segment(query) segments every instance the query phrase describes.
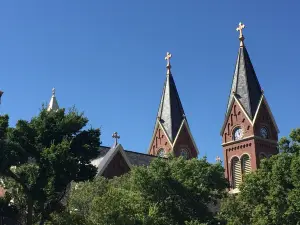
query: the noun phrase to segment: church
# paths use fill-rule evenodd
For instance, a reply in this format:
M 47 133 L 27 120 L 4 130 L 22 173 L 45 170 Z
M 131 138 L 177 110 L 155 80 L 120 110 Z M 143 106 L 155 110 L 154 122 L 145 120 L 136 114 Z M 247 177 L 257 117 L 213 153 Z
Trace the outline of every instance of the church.
M 245 38 L 243 34 L 244 24 L 240 23 L 236 30 L 239 32 L 239 46 L 237 59 L 233 76 L 223 125 L 220 134 L 222 136 L 223 160 L 225 171 L 225 177 L 229 180 L 230 186 L 230 192 L 234 193 L 238 192 L 238 186 L 243 180 L 244 175 L 258 168 L 261 159 L 278 153 L 277 143 L 279 130 L 269 105 L 257 77 L 245 44 Z M 159 157 L 167 157 L 169 153 L 178 156 L 182 156 L 189 159 L 198 157 L 199 152 L 188 123 L 175 83 L 171 68 L 171 54 L 167 53 L 165 59 L 167 61 L 166 70 L 166 77 L 160 101 L 154 128 L 147 153 L 142 153 L 124 150 L 121 144 L 118 144 L 119 135 L 116 131 L 112 136 L 115 140 L 115 144 L 111 147 L 101 146 L 99 150 L 99 156 L 91 162 L 98 168 L 97 175 L 109 178 L 127 173 L 134 166 L 149 165 L 152 159 Z M 56 110 L 59 108 L 55 94 L 54 88 L 48 108 L 48 110 Z
M 229 180 L 230 186 L 230 192 L 234 193 L 238 192 L 238 186 L 243 180 L 244 175 L 257 169 L 262 158 L 269 157 L 279 152 L 277 146 L 279 130 L 263 90 L 261 88 L 249 55 L 245 45 L 245 38 L 243 34 L 244 24 L 240 23 L 236 30 L 239 32 L 239 39 L 238 54 L 227 104 L 223 126 L 221 128 L 220 134 L 222 138 L 223 160 L 225 171 L 225 177 Z M 153 118 L 154 122 L 154 128 L 147 152 L 143 153 L 125 150 L 122 145 L 118 143 L 119 136 L 116 131 L 112 136 L 115 140 L 113 147 L 100 146 L 98 157 L 91 162 L 97 169 L 97 176 L 102 176 L 109 178 L 127 173 L 134 166 L 149 165 L 151 161 L 157 157 L 166 157 L 171 154 L 189 159 L 198 157 L 199 152 L 188 123 L 188 119 L 185 114 L 171 69 L 171 54 L 167 53 L 165 59 L 167 63 L 166 68 L 166 77 L 162 93 L 156 118 Z M 54 88 L 47 110 L 57 110 L 59 107 Z

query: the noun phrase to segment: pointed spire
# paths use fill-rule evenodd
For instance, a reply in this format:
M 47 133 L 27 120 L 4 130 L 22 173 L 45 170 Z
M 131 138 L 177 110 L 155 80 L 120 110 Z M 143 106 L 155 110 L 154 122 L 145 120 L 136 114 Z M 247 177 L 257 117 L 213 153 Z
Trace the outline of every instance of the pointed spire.
M 159 108 L 158 114 L 158 118 L 163 126 L 171 141 L 174 141 L 175 138 L 182 122 L 185 117 L 184 111 L 179 97 L 175 83 L 173 77 L 171 73 L 171 69 L 170 58 L 173 56 L 168 52 L 165 58 L 167 61 L 167 75 L 163 90 L 163 91 Z
M 229 98 L 227 108 L 226 115 L 230 109 L 229 108 L 233 100 L 233 95 L 237 98 L 247 113 L 250 119 L 253 119 L 255 114 L 261 97 L 263 93 L 255 72 L 248 53 L 246 48 L 244 44 L 244 37 L 242 31 L 245 27 L 241 22 L 236 30 L 241 32 L 239 38 L 240 42 L 240 46 L 234 74 Z
M 52 91 L 52 96 L 49 103 L 47 110 L 48 111 L 55 110 L 55 111 L 59 109 L 59 107 L 55 94 L 55 88 L 53 88 Z

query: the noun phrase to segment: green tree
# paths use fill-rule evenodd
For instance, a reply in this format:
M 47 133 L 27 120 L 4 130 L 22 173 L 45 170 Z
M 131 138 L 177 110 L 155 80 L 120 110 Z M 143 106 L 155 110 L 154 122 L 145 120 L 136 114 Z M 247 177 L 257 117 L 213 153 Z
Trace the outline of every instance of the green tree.
M 100 129 L 93 129 L 83 130 L 89 121 L 82 113 L 78 113 L 74 108 L 67 112 L 63 109 L 48 112 L 44 107 L 38 116 L 34 117 L 29 121 L 19 120 L 14 128 L 8 126 L 9 119 L 7 115 L 0 117 L 0 174 L 3 179 L 5 184 L 5 188 L 10 190 L 13 201 L 20 211 L 24 212 L 26 224 L 31 225 L 39 220 L 42 225 L 52 212 L 62 209 L 64 199 L 71 181 L 79 182 L 94 178 L 97 169 L 90 164 L 90 160 L 96 156 L 100 143 Z
M 300 129 L 296 129 L 291 132 L 289 138 L 282 138 L 279 142 L 279 147 L 282 151 L 280 154 L 272 156 L 271 158 L 263 160 L 261 166 L 257 171 L 250 174 L 245 177 L 245 181 L 240 185 L 240 193 L 234 196 L 232 195 L 223 200 L 220 215 L 221 218 L 229 224 L 236 225 L 248 224 L 263 225 L 283 225 L 300 224 L 300 139 Z
M 93 181 L 81 183 L 74 185 L 71 196 L 69 200 L 68 210 L 77 214 L 82 215 L 86 220 L 86 224 L 100 225 L 109 224 L 116 224 L 120 225 L 131 224 L 155 224 L 159 225 L 170 224 L 201 224 L 203 223 L 212 224 L 216 222 L 214 215 L 209 208 L 209 205 L 214 205 L 224 194 L 227 183 L 224 177 L 224 171 L 221 164 L 210 164 L 204 159 L 199 160 L 195 159 L 190 160 L 186 160 L 181 157 L 166 160 L 162 159 L 156 159 L 147 167 L 135 167 L 130 173 L 120 177 L 109 180 L 102 178 L 98 178 Z

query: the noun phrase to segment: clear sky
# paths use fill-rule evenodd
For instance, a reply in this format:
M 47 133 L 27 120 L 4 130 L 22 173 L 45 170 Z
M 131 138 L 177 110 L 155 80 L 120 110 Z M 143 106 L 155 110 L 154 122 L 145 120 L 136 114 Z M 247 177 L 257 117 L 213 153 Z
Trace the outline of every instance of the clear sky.
M 112 133 L 117 130 L 121 136 L 120 142 L 124 148 L 146 153 L 152 134 L 166 73 L 164 56 L 168 50 L 172 53 L 172 70 L 179 94 L 193 135 L 200 152 L 200 156 L 206 155 L 211 162 L 218 155 L 222 156 L 220 130 L 222 126 L 239 45 L 238 34 L 235 29 L 241 20 L 246 26 L 244 32 L 246 45 L 261 85 L 264 90 L 280 130 L 280 136 L 287 136 L 292 129 L 300 126 L 299 82 L 300 74 L 299 40 L 300 2 L 295 0 L 285 1 L 234 1 L 192 0 L 188 1 L 170 0 L 126 0 L 111 1 L 97 0 L 53 0 L 49 1 L 33 0 L 10 0 L 0 2 L 0 87 L 4 92 L 0 112 L 9 114 L 13 126 L 19 118 L 28 119 L 37 114 L 42 104 L 50 100 L 52 87 L 56 87 L 59 106 L 68 108 L 74 105 L 88 117 L 92 126 L 102 128 L 102 141 L 104 145 L 112 145 Z

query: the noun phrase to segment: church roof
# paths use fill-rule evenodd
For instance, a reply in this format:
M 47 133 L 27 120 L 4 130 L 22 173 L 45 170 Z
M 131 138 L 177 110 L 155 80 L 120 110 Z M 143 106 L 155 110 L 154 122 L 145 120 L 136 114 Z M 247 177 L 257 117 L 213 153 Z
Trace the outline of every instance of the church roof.
M 59 109 L 59 107 L 55 94 L 55 88 L 53 88 L 52 91 L 52 96 L 49 103 L 47 110 L 47 111 L 54 110 L 54 111 Z
M 239 49 L 239 51 L 233 78 L 232 85 L 228 102 L 226 115 L 230 109 L 231 104 L 233 100 L 233 94 L 238 99 L 241 104 L 251 120 L 253 119 L 256 112 L 262 95 L 262 91 L 254 69 L 252 64 L 248 53 L 246 48 L 243 43 Z
M 146 154 L 132 151 L 127 150 L 123 150 L 128 160 L 132 166 L 148 166 L 153 159 L 157 157 L 155 156 Z M 92 161 L 95 163 L 100 163 L 100 162 L 104 165 L 106 160 L 108 160 L 109 156 L 114 153 L 114 149 L 116 149 L 116 146 L 112 147 L 112 148 L 105 146 L 101 146 L 99 150 L 99 154 L 97 158 Z
M 170 141 L 174 141 L 175 138 L 182 122 L 185 117 L 185 115 L 179 96 L 175 83 L 175 82 L 170 70 L 172 68 L 168 60 L 167 70 L 167 74 L 166 81 L 165 81 L 162 95 L 158 112 L 158 117 L 161 123 L 169 137 Z

